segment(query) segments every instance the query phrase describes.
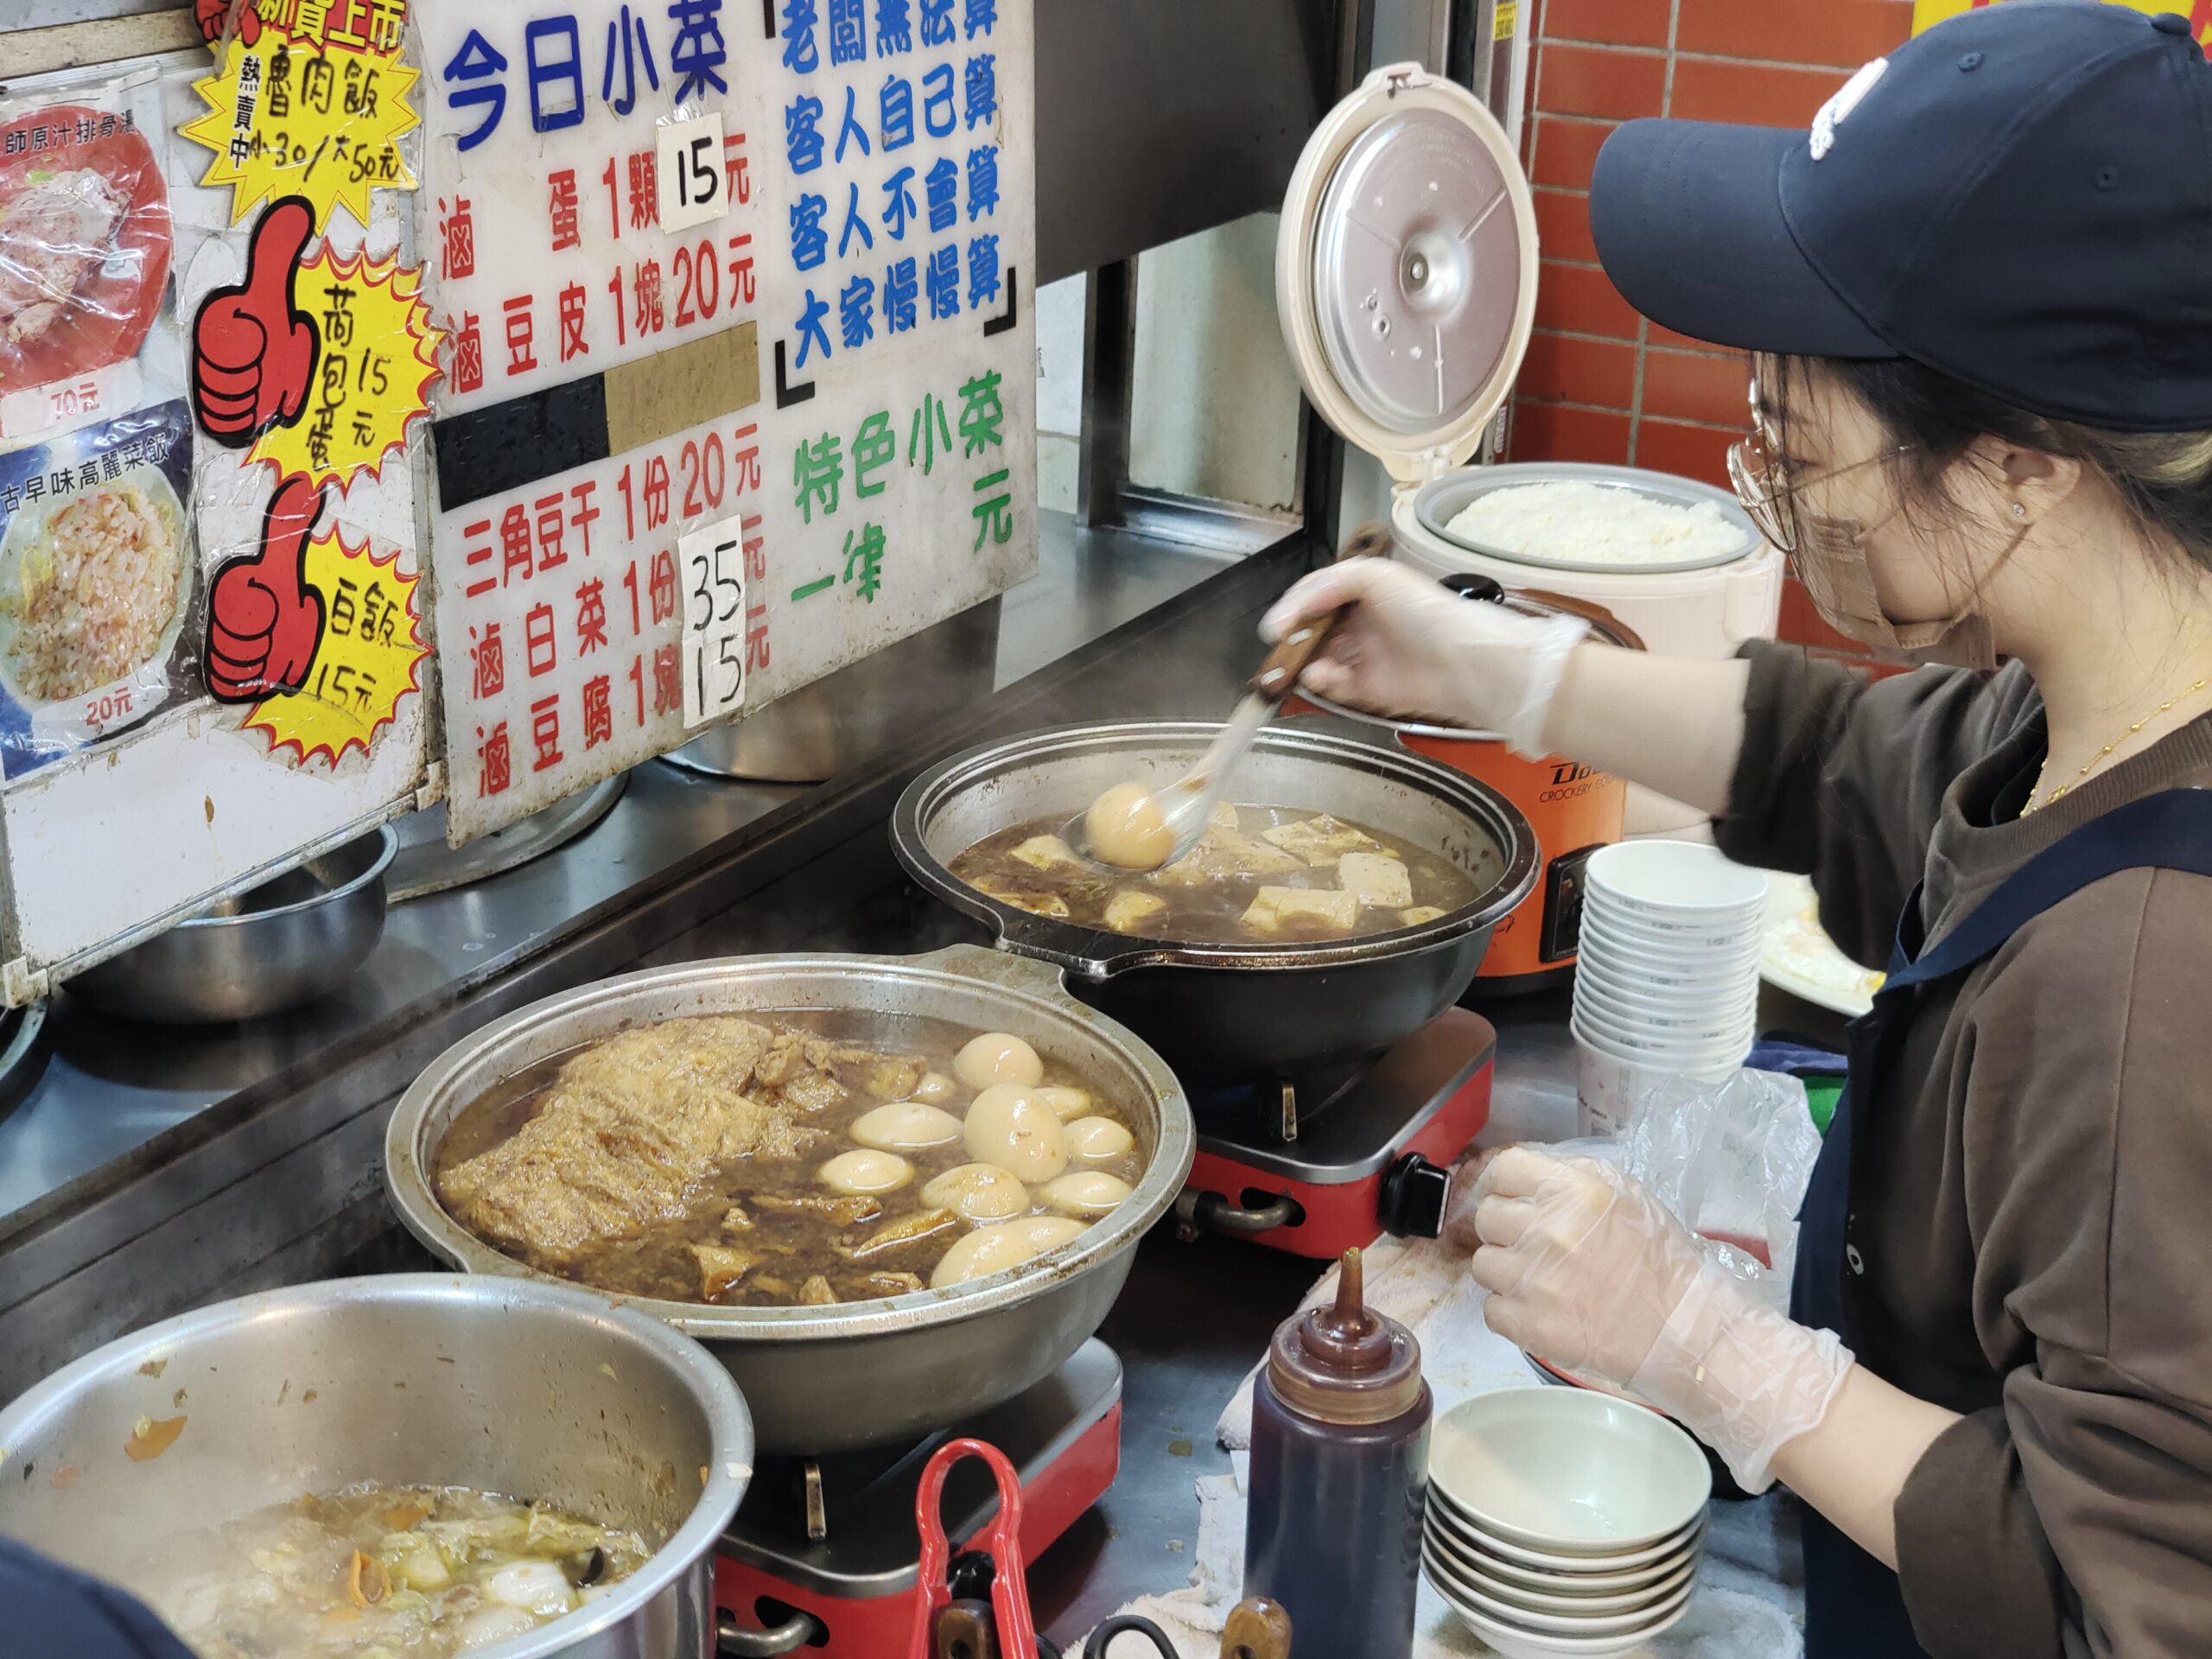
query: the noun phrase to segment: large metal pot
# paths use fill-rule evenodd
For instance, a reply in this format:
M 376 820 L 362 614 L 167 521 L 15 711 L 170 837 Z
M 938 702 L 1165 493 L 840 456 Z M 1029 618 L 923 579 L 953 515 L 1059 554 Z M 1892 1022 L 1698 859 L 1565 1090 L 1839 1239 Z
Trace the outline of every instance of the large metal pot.
M 1070 997 L 1046 969 L 963 945 L 918 958 L 797 954 L 712 961 L 623 976 L 543 1001 L 490 1025 L 441 1057 L 404 1096 L 386 1133 L 386 1179 L 391 1198 L 407 1228 L 436 1255 L 473 1272 L 540 1277 L 461 1227 L 440 1205 L 426 1174 L 454 1117 L 493 1086 L 537 1062 L 628 1028 L 682 1016 L 814 1008 L 925 1016 L 976 1030 L 1010 1030 L 1075 1071 L 1127 1114 L 1147 1161 L 1131 1198 L 1067 1246 L 1012 1271 L 960 1287 L 829 1307 L 729 1307 L 631 1297 L 625 1300 L 704 1343 L 741 1383 L 764 1450 L 817 1454 L 913 1438 L 1009 1399 L 1051 1373 L 1097 1330 L 1127 1278 L 1135 1243 L 1172 1205 L 1192 1162 L 1194 1129 L 1181 1090 L 1158 1056 L 1127 1032 Z
M 674 765 L 706 774 L 763 782 L 812 783 L 831 779 L 989 696 L 995 683 L 1001 606 L 995 597 L 840 669 L 747 715 L 710 730 L 664 758 Z
M 577 1287 L 438 1274 L 397 1274 L 315 1284 L 242 1298 L 168 1319 L 108 1345 L 39 1383 L 0 1414 L 0 1531 L 127 1588 L 136 1559 L 170 1535 L 217 1526 L 257 1509 L 362 1483 L 461 1486 L 552 1503 L 602 1523 L 636 1529 L 658 1549 L 645 1567 L 585 1610 L 486 1652 L 511 1659 L 698 1659 L 715 1639 L 711 1553 L 751 1479 L 754 1445 L 745 1403 L 721 1366 L 657 1321 Z M 174 1445 L 148 1462 L 125 1455 L 139 1420 L 185 1417 Z
M 978 747 L 926 772 L 902 795 L 893 817 L 893 849 L 913 878 L 938 897 L 994 926 L 1001 948 L 1062 967 L 1076 995 L 1139 1033 L 1185 1078 L 1241 1082 L 1304 1075 L 1370 1058 L 1453 1006 L 1474 976 L 1497 923 L 1527 896 L 1537 876 L 1537 846 L 1526 817 L 1494 789 L 1433 761 L 1337 733 L 1279 725 L 1263 732 L 1239 766 L 1230 793 L 1239 800 L 1327 810 L 1441 855 L 1476 880 L 1474 901 L 1429 923 L 1350 940 L 1315 944 L 1195 944 L 1122 936 L 1037 916 L 987 896 L 952 874 L 949 865 L 961 852 L 995 832 L 1036 820 L 1065 821 L 1111 785 L 1130 779 L 1158 787 L 1181 775 L 1221 728 L 1210 722 L 1126 721 L 1047 729 Z
M 210 1024 L 249 1019 L 305 1004 L 335 991 L 365 963 L 381 940 L 386 912 L 385 874 L 397 850 L 397 833 L 388 825 L 312 858 L 268 882 L 219 902 L 68 980 L 67 989 L 105 1013 L 164 1024 Z

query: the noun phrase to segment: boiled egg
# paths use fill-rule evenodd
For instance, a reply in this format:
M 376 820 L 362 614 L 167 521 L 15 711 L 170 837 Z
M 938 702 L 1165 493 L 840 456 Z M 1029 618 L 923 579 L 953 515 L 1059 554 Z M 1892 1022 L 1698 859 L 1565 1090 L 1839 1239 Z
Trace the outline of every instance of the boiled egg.
M 1064 1123 L 1084 1115 L 1091 1105 L 1091 1096 L 1082 1089 L 1061 1085 L 1040 1085 L 1035 1091 L 1052 1109 Z
M 850 1137 L 863 1147 L 896 1154 L 920 1150 L 951 1143 L 961 1136 L 962 1121 L 938 1107 L 912 1100 L 874 1108 L 852 1123 Z
M 1126 1155 L 1135 1148 L 1135 1136 L 1128 1128 L 1114 1119 L 1101 1116 L 1083 1116 L 1065 1126 L 1067 1142 L 1071 1155 L 1078 1160 L 1101 1162 Z
M 1043 1067 L 1036 1051 L 1023 1039 L 1007 1033 L 987 1033 L 972 1039 L 960 1052 L 954 1061 L 954 1072 L 958 1080 L 972 1090 L 982 1090 L 999 1083 L 1033 1086 L 1041 1081 Z
M 923 1201 L 932 1208 L 950 1210 L 969 1220 L 980 1223 L 997 1222 L 1018 1216 L 1030 1208 L 1031 1199 L 1027 1189 L 1013 1172 L 995 1164 L 978 1162 L 962 1165 L 935 1176 L 922 1188 Z
M 1066 1168 L 1068 1152 L 1065 1133 L 1058 1116 L 1034 1090 L 1001 1083 L 985 1089 L 970 1105 L 964 1122 L 963 1142 L 972 1160 L 1003 1166 L 1022 1181 L 1033 1184 L 1049 1180 Z
M 1126 1181 L 1101 1171 L 1068 1173 L 1040 1186 L 1039 1196 L 1051 1207 L 1073 1216 L 1093 1217 L 1110 1212 L 1130 1196 L 1131 1188 Z
M 834 1192 L 849 1196 L 872 1196 L 890 1192 L 906 1185 L 913 1178 L 913 1167 L 905 1158 L 884 1150 L 865 1149 L 846 1152 L 830 1159 L 817 1170 L 817 1179 Z

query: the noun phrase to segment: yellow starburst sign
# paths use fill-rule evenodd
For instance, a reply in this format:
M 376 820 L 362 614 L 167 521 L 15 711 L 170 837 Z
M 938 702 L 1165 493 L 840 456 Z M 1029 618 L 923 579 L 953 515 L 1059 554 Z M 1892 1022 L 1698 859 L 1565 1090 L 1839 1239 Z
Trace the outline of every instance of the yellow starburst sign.
M 272 29 L 263 29 L 252 44 L 234 37 L 221 71 L 194 84 L 208 111 L 180 127 L 181 134 L 213 153 L 201 183 L 232 187 L 232 223 L 241 220 L 265 201 L 289 195 L 303 196 L 314 206 L 317 231 L 327 229 L 333 211 L 340 205 L 365 226 L 373 188 L 416 189 L 419 184 L 400 152 L 399 139 L 420 124 L 409 99 L 420 73 L 393 56 L 301 49 Z
M 351 546 L 335 531 L 308 542 L 302 565 L 302 582 L 320 597 L 324 624 L 312 660 L 298 691 L 268 696 L 251 706 L 243 724 L 268 736 L 271 755 L 283 756 L 296 767 L 321 756 L 334 766 L 353 748 L 366 753 L 380 730 L 394 721 L 401 698 L 419 692 L 418 664 L 429 653 L 418 630 L 417 575 L 401 574 L 397 550 L 378 559 L 365 543 Z
M 364 254 L 335 255 L 327 245 L 299 266 L 292 284 L 293 303 L 317 323 L 316 362 L 305 406 L 296 421 L 271 426 L 257 439 L 248 458 L 276 466 L 278 478 L 302 475 L 318 486 L 331 481 L 344 486 L 362 471 L 379 474 L 389 456 L 404 455 L 411 422 L 429 416 L 429 391 L 439 374 L 435 354 L 443 334 L 430 326 L 428 306 L 421 298 L 422 269 L 399 266 L 395 258 L 372 262 Z

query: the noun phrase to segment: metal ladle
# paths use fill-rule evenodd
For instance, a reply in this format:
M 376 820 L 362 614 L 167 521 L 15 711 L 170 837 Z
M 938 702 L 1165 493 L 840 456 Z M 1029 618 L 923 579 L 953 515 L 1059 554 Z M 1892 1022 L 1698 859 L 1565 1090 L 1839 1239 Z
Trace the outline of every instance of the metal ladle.
M 1296 686 L 1303 671 L 1351 607 L 1348 605 L 1294 627 L 1267 655 L 1218 735 L 1183 776 L 1148 796 L 1170 840 L 1166 855 L 1149 868 L 1162 868 L 1190 855 L 1203 835 L 1228 779 L 1249 747 Z M 1090 807 L 1064 825 L 1060 838 L 1083 859 L 1106 868 L 1134 868 L 1102 855 L 1095 847 L 1090 828 Z M 1358 557 L 1387 556 L 1394 543 L 1388 526 L 1373 522 L 1355 531 L 1340 550 L 1338 563 Z

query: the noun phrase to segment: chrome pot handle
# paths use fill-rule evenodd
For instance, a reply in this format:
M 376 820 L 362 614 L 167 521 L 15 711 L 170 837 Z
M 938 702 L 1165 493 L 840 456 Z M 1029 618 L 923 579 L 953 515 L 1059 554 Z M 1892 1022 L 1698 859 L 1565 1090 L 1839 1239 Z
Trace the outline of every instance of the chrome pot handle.
M 724 1659 L 772 1659 L 798 1651 L 815 1637 L 819 1625 L 807 1612 L 794 1612 L 791 1618 L 772 1629 L 755 1631 L 739 1629 L 730 1613 L 722 1611 L 717 1619 L 717 1652 Z
M 1186 1186 L 1179 1192 L 1175 1204 L 1179 1235 L 1187 1243 L 1209 1231 L 1245 1237 L 1256 1236 L 1303 1219 L 1299 1205 L 1287 1194 L 1279 1194 L 1256 1208 L 1233 1205 L 1219 1193 Z

